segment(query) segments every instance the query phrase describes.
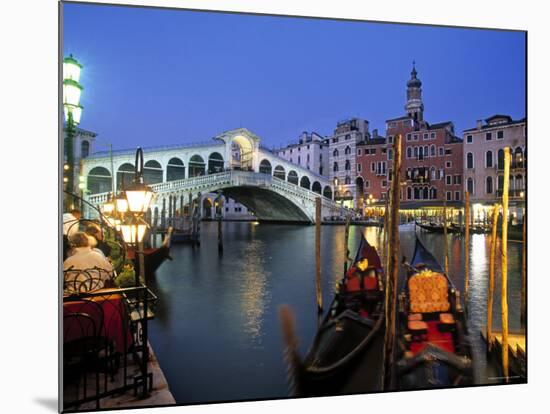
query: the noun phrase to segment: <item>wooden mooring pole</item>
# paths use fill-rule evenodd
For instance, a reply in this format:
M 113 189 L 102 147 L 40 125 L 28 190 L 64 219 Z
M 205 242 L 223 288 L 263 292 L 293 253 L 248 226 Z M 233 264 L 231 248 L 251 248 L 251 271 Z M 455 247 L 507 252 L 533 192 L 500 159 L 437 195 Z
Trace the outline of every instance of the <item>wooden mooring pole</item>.
M 344 243 L 345 244 L 344 249 L 345 255 L 344 270 L 344 274 L 347 273 L 348 268 L 349 254 L 349 232 L 350 220 L 350 216 L 348 213 L 346 216 L 345 226 Z
M 503 212 L 502 225 L 501 256 L 501 307 L 502 329 L 502 355 L 503 375 L 508 383 L 509 369 L 508 324 L 508 312 L 507 289 L 507 268 L 508 264 L 507 257 L 507 241 L 508 219 L 509 176 L 510 164 L 510 147 L 504 148 L 504 172 L 502 202 Z
M 399 230 L 398 213 L 399 215 L 400 195 L 401 159 L 401 145 L 402 135 L 396 135 L 393 146 L 394 158 L 393 165 L 391 195 L 391 228 L 389 242 L 389 251 L 390 257 L 387 270 L 385 300 L 385 322 L 386 328 L 384 342 L 384 358 L 383 373 L 382 377 L 383 381 L 383 389 L 387 391 L 393 388 L 393 365 L 395 358 L 396 315 L 397 309 L 397 285 L 399 269 L 399 261 L 398 257 L 400 249 Z
M 315 239 L 316 261 L 316 289 L 317 303 L 318 313 L 321 313 L 323 306 L 322 302 L 321 279 L 321 197 L 317 197 L 316 200 L 315 227 L 316 225 L 315 234 Z
M 526 268 L 527 264 L 527 250 L 526 246 L 527 242 L 526 228 L 527 224 L 526 209 L 524 209 L 523 214 L 523 236 L 522 259 L 522 280 L 521 301 L 520 320 L 522 329 L 526 327 L 526 316 L 527 312 L 526 305 L 526 293 L 527 285 L 526 287 L 527 272 Z
M 447 200 L 446 193 L 444 198 L 443 213 L 443 225 L 444 243 L 444 247 L 445 251 L 444 256 L 444 264 L 445 272 L 448 276 L 449 272 L 448 247 L 447 230 L 447 207 L 446 198 Z
M 487 300 L 487 350 L 490 350 L 493 319 L 494 288 L 495 270 L 495 263 L 497 239 L 498 216 L 499 210 L 499 206 L 496 202 L 493 208 L 492 221 L 491 246 L 490 254 L 489 281 Z
M 470 195 L 467 190 L 465 193 L 465 214 L 466 218 L 465 223 L 465 230 L 464 247 L 465 261 L 464 276 L 465 280 L 464 295 L 464 303 L 467 310 L 468 306 L 469 278 L 470 264 L 470 227 L 469 223 L 470 211 Z
M 221 194 L 216 201 L 215 203 L 218 225 L 218 251 L 223 254 L 223 233 L 222 228 L 223 204 Z

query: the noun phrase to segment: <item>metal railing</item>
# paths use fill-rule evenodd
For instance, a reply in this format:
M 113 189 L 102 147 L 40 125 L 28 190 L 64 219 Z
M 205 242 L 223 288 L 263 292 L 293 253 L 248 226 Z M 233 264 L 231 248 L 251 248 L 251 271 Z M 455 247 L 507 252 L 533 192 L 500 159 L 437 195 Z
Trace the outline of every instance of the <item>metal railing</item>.
M 158 298 L 144 285 L 136 287 L 103 289 L 93 292 L 72 293 L 63 297 L 63 409 L 89 409 L 94 402 L 96 410 L 101 408 L 101 399 L 132 390 L 136 396 L 147 397 L 152 389 L 153 375 L 148 369 L 149 354 L 148 335 L 148 320 L 153 318 L 152 308 Z

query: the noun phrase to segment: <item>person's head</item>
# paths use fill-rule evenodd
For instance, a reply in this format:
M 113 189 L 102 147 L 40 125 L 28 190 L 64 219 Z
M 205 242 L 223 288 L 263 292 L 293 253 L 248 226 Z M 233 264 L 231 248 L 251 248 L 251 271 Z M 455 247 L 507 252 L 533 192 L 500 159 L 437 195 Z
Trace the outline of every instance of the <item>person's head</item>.
M 70 244 L 71 242 L 72 247 L 88 247 L 90 246 L 90 242 L 89 238 L 87 234 L 83 232 L 76 232 L 69 237 Z
M 81 214 L 80 210 L 74 209 L 69 212 L 78 220 L 81 218 Z
M 102 240 L 103 238 L 103 234 L 100 227 L 97 224 L 93 223 L 89 223 L 85 230 L 85 233 L 91 236 L 92 236 L 97 240 Z
M 366 258 L 362 258 L 357 261 L 356 266 L 360 271 L 365 271 L 367 268 L 369 264 L 368 259 Z

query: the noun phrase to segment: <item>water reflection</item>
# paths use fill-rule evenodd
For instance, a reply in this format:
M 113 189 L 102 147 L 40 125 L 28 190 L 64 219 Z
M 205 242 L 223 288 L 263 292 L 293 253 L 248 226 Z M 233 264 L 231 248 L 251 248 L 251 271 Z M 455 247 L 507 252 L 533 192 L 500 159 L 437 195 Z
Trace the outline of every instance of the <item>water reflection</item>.
M 157 273 L 156 282 L 151 285 L 160 300 L 155 319 L 150 326 L 150 339 L 177 403 L 188 403 L 287 397 L 286 369 L 283 362 L 282 341 L 277 311 L 279 304 L 287 303 L 294 309 L 302 356 L 311 344 L 317 327 L 315 272 L 315 226 L 275 225 L 240 223 L 224 223 L 224 255 L 219 257 L 217 250 L 217 223 L 203 223 L 201 248 L 193 249 L 189 246 L 174 246 L 172 253 L 174 261 L 164 263 Z M 470 267 L 469 326 L 476 356 L 483 360 L 484 350 L 479 333 L 486 320 L 486 312 L 490 235 L 472 235 Z M 335 284 L 343 275 L 345 257 L 344 226 L 323 226 L 321 242 L 322 258 L 322 295 L 326 311 L 332 299 Z M 521 281 L 521 243 L 510 243 L 508 248 L 510 331 L 518 330 Z M 464 290 L 464 254 L 462 236 L 448 234 L 450 278 L 458 289 Z M 350 257 L 354 257 L 363 230 L 369 243 L 377 248 L 384 264 L 384 239 L 380 228 L 351 226 L 349 236 Z M 417 233 L 425 245 L 443 264 L 444 252 L 443 234 Z M 411 260 L 416 235 L 413 224 L 400 227 L 401 253 Z M 494 326 L 500 328 L 500 259 L 498 256 L 495 283 Z M 489 383 L 483 363 L 477 375 L 480 383 Z M 400 289 L 403 285 L 405 272 L 400 268 Z

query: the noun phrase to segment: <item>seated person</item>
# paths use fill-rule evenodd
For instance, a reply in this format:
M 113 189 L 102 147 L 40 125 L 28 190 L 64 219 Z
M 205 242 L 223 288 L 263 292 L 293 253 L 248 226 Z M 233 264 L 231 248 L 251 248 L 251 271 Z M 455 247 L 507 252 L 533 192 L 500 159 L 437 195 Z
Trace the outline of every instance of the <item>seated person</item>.
M 69 255 L 70 246 L 69 237 L 73 234 L 79 231 L 79 221 L 81 217 L 81 212 L 75 209 L 63 214 L 63 260 L 65 260 Z
M 111 279 L 113 275 L 113 268 L 111 264 L 101 252 L 92 249 L 89 236 L 83 232 L 76 232 L 69 238 L 74 253 L 64 261 L 64 277 L 65 293 L 69 293 L 86 292 L 100 289 L 104 287 L 106 281 Z
M 109 256 L 111 252 L 111 248 L 104 240 L 103 233 L 101 230 L 100 226 L 94 223 L 89 223 L 84 232 L 89 236 L 93 237 L 95 240 L 95 246 L 91 246 L 99 250 L 103 253 L 105 257 Z

